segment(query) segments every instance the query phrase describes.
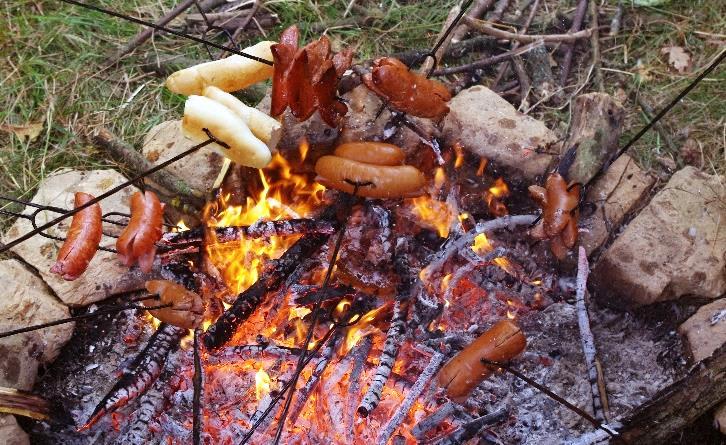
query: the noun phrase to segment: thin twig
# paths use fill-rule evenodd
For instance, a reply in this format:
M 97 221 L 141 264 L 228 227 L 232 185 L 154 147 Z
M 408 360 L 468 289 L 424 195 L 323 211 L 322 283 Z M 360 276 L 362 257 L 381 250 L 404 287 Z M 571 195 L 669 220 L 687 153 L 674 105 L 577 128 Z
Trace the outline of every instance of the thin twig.
M 476 0 L 476 2 L 469 12 L 466 17 L 470 17 L 475 18 L 483 16 L 486 11 L 494 4 L 494 0 Z M 453 33 L 452 38 L 452 42 L 456 43 L 462 40 L 469 30 L 469 26 L 468 26 L 465 21 L 457 27 Z
M 419 70 L 420 73 L 427 74 L 436 67 L 437 62 L 441 60 L 451 42 L 452 34 L 448 32 L 451 26 L 455 25 L 455 21 L 458 17 L 461 11 L 461 5 L 454 5 L 449 12 L 447 17 L 437 38 L 437 41 L 441 40 L 441 43 L 435 52 L 433 57 L 427 57 L 421 66 Z
M 589 267 L 586 250 L 582 245 L 579 249 L 577 278 L 576 283 L 576 306 L 578 317 L 578 324 L 585 362 L 588 374 L 588 379 L 591 389 L 594 417 L 601 422 L 605 420 L 603 412 L 603 405 L 600 397 L 597 367 L 597 352 L 593 334 L 590 327 L 589 317 L 585 300 L 585 295 L 587 291 L 587 279 L 589 272 Z
M 521 34 L 526 34 L 530 25 L 534 18 L 538 9 L 540 0 L 534 0 L 529 13 L 519 32 Z M 495 90 L 497 86 L 506 73 L 509 63 L 504 63 L 500 68 L 495 79 L 492 83 L 491 89 Z M 513 41 L 510 50 L 514 50 L 518 48 L 521 43 L 517 41 Z M 520 78 L 520 86 L 522 82 Z
M 155 33 L 155 28 L 149 27 L 140 32 L 125 45 L 121 48 L 111 57 L 107 60 L 106 65 L 108 66 L 112 66 L 119 62 L 120 59 L 133 51 L 151 37 Z M 196 0 L 184 0 L 176 6 L 170 11 L 159 19 L 155 24 L 158 26 L 164 26 L 188 9 Z
M 561 79 L 561 85 L 565 87 L 570 72 L 574 50 L 574 43 L 566 45 L 565 52 L 562 64 Z M 587 8 L 588 0 L 579 0 L 575 13 L 570 31 L 572 33 L 578 32 L 582 26 Z
M 516 41 L 523 43 L 530 43 L 539 41 L 543 41 L 549 43 L 574 42 L 580 39 L 589 38 L 593 33 L 597 31 L 594 27 L 585 30 L 563 34 L 531 35 L 508 32 L 491 26 L 485 21 L 471 18 L 467 16 L 464 20 L 473 28 L 488 35 L 501 39 Z
M 621 1 L 619 3 L 611 21 L 609 35 L 611 37 L 617 36 L 620 30 L 624 9 Z
M 601 60 L 599 40 L 598 21 L 599 7 L 598 9 L 597 1 L 591 0 L 589 3 L 589 12 L 591 17 L 590 22 L 591 29 L 593 30 L 590 39 L 592 50 L 593 78 L 596 89 L 601 92 L 604 92 L 603 78 L 601 68 Z
M 528 52 L 535 48 L 543 45 L 544 41 L 536 41 L 511 51 L 478 60 L 468 64 L 460 66 L 441 69 L 434 71 L 432 75 L 435 76 L 441 76 L 453 74 L 470 71 L 493 65 Z

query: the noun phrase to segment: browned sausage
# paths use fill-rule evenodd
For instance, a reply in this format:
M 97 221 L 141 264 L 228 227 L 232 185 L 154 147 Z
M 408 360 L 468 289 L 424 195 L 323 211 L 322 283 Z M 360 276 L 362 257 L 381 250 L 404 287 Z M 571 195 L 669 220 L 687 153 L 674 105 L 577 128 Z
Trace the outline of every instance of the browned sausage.
M 333 153 L 337 156 L 364 163 L 378 165 L 394 166 L 403 164 L 405 157 L 405 153 L 398 147 L 392 144 L 377 142 L 349 142 L 338 146 Z
M 451 98 L 448 89 L 441 83 L 410 71 L 407 66 L 397 59 L 385 56 L 374 61 L 372 72 L 363 75 L 363 81 L 365 85 L 399 111 L 420 117 L 439 119 L 449 112 L 447 103 Z
M 462 403 L 467 399 L 472 390 L 490 375 L 495 369 L 482 363 L 482 358 L 498 362 L 509 360 L 521 353 L 526 345 L 526 339 L 520 328 L 513 322 L 509 320 L 501 320 L 484 333 L 446 363 L 437 376 L 438 384 L 445 389 L 448 396 L 454 401 Z
M 569 193 L 567 189 L 567 184 L 562 176 L 558 173 L 553 173 L 548 178 L 546 182 L 546 205 L 543 210 L 543 217 L 545 233 L 549 236 L 554 236 L 562 231 L 570 219 L 570 212 L 577 207 L 579 198 L 579 189 L 576 185 Z
M 65 280 L 72 281 L 79 277 L 87 268 L 98 248 L 102 237 L 102 212 L 100 206 L 97 202 L 73 215 L 72 221 L 64 242 L 58 254 L 56 263 L 51 267 L 50 272 L 60 275 Z M 80 207 L 95 198 L 92 195 L 77 191 L 74 196 L 74 208 Z
M 158 197 L 151 190 L 144 193 L 136 192 L 131 199 L 131 217 L 127 226 L 117 241 L 116 248 L 122 262 L 129 267 L 138 261 L 140 269 L 145 272 L 151 271 L 156 251 L 156 242 L 161 238 L 162 232 L 164 204 L 160 203 Z
M 314 169 L 319 176 L 316 180 L 326 186 L 349 193 L 353 193 L 354 187 L 345 180 L 362 183 L 373 183 L 370 185 L 359 187 L 358 195 L 373 198 L 395 198 L 419 196 L 423 193 L 423 187 L 426 181 L 424 175 L 416 168 L 408 165 L 400 166 L 387 166 L 368 164 L 336 156 L 329 155 L 320 157 Z
M 201 297 L 197 294 L 188 290 L 181 285 L 167 280 L 152 280 L 146 282 L 146 289 L 151 293 L 159 296 L 158 300 L 150 299 L 142 301 L 145 306 L 150 307 L 167 304 L 171 304 L 171 307 L 153 310 L 148 311 L 151 315 L 163 322 L 177 326 L 186 329 L 193 329 L 197 327 L 201 324 L 204 313 L 203 303 Z

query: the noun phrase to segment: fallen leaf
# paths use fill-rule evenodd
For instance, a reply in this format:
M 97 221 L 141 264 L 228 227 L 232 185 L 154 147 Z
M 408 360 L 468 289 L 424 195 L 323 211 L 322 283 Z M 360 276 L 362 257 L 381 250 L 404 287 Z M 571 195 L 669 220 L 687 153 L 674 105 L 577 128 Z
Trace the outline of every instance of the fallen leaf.
M 661 54 L 668 56 L 668 64 L 678 72 L 683 73 L 690 71 L 691 65 L 691 57 L 681 46 L 668 46 L 661 49 Z
M 43 129 L 43 123 L 31 123 L 24 125 L 11 125 L 9 124 L 0 126 L 0 130 L 13 133 L 17 137 L 22 140 L 26 140 L 30 142 L 34 141 L 40 134 Z

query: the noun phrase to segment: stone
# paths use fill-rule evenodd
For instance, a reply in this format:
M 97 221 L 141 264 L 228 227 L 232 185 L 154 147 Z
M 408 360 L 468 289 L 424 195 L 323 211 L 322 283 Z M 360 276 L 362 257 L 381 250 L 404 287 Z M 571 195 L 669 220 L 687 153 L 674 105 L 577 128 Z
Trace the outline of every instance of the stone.
M 3 284 L 3 297 L 0 301 L 0 332 L 16 329 L 66 318 L 70 316 L 68 308 L 52 295 L 44 281 L 32 273 L 18 260 L 2 260 L 0 264 L 0 280 Z M 36 377 L 38 365 L 51 363 L 58 355 L 61 348 L 72 336 L 74 323 L 68 323 L 0 339 L 0 373 L 0 386 L 10 387 L 25 390 L 31 389 Z
M 30 443 L 27 433 L 21 429 L 13 415 L 0 415 L 0 443 L 4 445 L 29 445 Z
M 85 273 L 73 281 L 66 281 L 57 275 L 50 273 L 49 269 L 55 261 L 62 242 L 37 235 L 11 249 L 38 270 L 42 278 L 65 304 L 73 306 L 84 306 L 100 300 L 107 296 L 107 288 L 117 281 L 128 269 L 120 263 L 115 253 L 99 250 L 95 255 Z M 79 191 L 97 196 L 126 181 L 121 174 L 113 170 L 74 171 L 65 169 L 49 176 L 40 184 L 32 202 L 38 204 L 55 206 L 71 210 L 74 205 L 74 192 Z M 130 198 L 136 189 L 130 186 L 100 202 L 103 213 L 118 212 L 128 214 Z M 28 220 L 19 218 L 4 235 L 1 239 L 6 243 L 32 230 L 32 225 Z M 68 218 L 46 232 L 52 236 L 64 237 L 72 219 Z M 35 220 L 39 224 L 46 223 L 59 215 L 52 212 L 40 212 Z M 104 223 L 104 232 L 118 235 L 124 227 Z M 100 245 L 113 248 L 115 244 L 115 238 L 104 236 Z M 23 213 L 30 214 L 34 209 L 28 206 Z
M 443 134 L 445 145 L 450 146 L 459 143 L 466 149 L 494 163 L 495 167 L 499 167 L 512 173 L 530 183 L 543 176 L 554 159 L 546 150 L 557 141 L 557 136 L 541 122 L 519 112 L 510 104 L 493 91 L 483 86 L 474 86 L 461 92 L 449 102 L 450 111 L 443 121 Z
M 726 402 L 720 405 L 714 412 L 714 427 L 718 429 L 722 434 L 726 435 Z
M 222 156 L 211 150 L 203 148 L 166 167 L 169 172 L 184 180 L 191 188 L 204 192 L 212 189 L 215 181 L 222 167 L 224 160 Z M 156 125 L 147 133 L 143 144 L 142 153 L 151 163 L 156 165 L 177 155 L 188 149 L 196 143 L 182 135 L 181 120 L 171 120 Z
M 572 122 L 566 143 L 561 146 L 562 154 L 572 147 L 577 146 L 576 156 L 572 165 L 568 170 L 568 179 L 577 183 L 586 184 L 598 173 L 603 165 L 611 160 L 618 148 L 618 142 L 622 131 L 624 116 L 624 109 L 617 101 L 607 94 L 595 92 L 581 95 L 576 98 L 572 106 Z
M 667 184 L 629 224 L 622 233 L 605 252 L 595 266 L 592 275 L 592 283 L 600 299 L 604 302 L 632 308 L 666 300 L 673 300 L 685 295 L 714 299 L 726 292 L 726 238 L 723 234 L 723 226 L 726 219 L 725 195 L 721 177 L 704 173 L 693 167 L 687 167 L 675 173 Z
M 594 254 L 607 240 L 610 234 L 616 232 L 627 215 L 639 208 L 643 203 L 655 181 L 655 179 L 643 171 L 629 155 L 625 154 L 614 161 L 604 174 L 589 188 L 585 201 L 595 209 L 590 216 L 581 219 L 579 240 L 581 245 L 586 249 L 588 255 Z
M 711 356 L 711 354 L 726 342 L 726 298 L 722 298 L 704 306 L 700 307 L 698 311 L 682 324 L 678 329 L 679 333 L 684 337 L 686 348 L 689 356 L 693 362 L 699 362 Z

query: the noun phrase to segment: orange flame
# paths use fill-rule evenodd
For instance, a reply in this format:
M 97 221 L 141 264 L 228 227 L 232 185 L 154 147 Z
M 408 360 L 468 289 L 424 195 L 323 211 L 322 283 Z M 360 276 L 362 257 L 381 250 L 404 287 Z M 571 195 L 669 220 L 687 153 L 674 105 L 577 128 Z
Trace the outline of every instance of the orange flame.
M 508 210 L 506 206 L 502 201 L 502 199 L 507 197 L 511 194 L 509 188 L 505 181 L 500 176 L 488 190 L 485 195 L 486 200 L 491 214 L 495 216 L 504 216 L 508 214 Z
M 480 161 L 479 166 L 476 173 L 477 176 L 483 176 L 485 170 L 488 164 L 488 159 L 484 158 L 483 157 Z
M 269 166 L 259 172 L 263 188 L 256 197 L 247 197 L 246 204 L 239 206 L 227 206 L 227 197 L 221 198 L 216 207 L 223 209 L 213 215 L 207 223 L 211 226 L 230 226 L 249 225 L 261 220 L 268 221 L 272 220 L 303 217 L 311 213 L 322 201 L 323 186 L 308 180 L 306 176 L 293 173 L 287 161 L 280 154 L 275 154 Z M 221 272 L 231 291 L 239 294 L 257 280 L 263 264 L 269 259 L 276 259 L 299 238 L 291 235 L 290 237 L 273 237 L 269 240 L 255 239 L 244 239 L 237 243 L 207 243 L 208 256 Z
M 309 144 L 306 138 L 304 138 L 304 136 L 300 142 L 299 149 L 300 157 L 300 161 L 303 162 L 306 160 L 309 150 Z
M 345 353 L 354 347 L 362 338 L 371 333 L 375 328 L 371 325 L 376 319 L 388 310 L 390 304 L 385 304 L 370 311 L 361 317 L 360 321 L 359 321 L 349 329 L 346 338 Z
M 453 147 L 454 151 L 456 155 L 454 164 L 454 168 L 458 169 L 459 168 L 464 164 L 465 156 L 464 157 L 464 152 L 462 147 L 459 143 L 455 143 Z
M 439 236 L 443 238 L 448 237 L 451 225 L 457 216 L 455 212 L 447 202 L 435 200 L 432 196 L 439 192 L 447 180 L 447 178 L 443 168 L 439 167 L 435 172 L 433 189 L 431 193 L 410 200 L 413 206 L 412 211 L 422 226 L 429 227 L 436 230 Z
M 260 367 L 255 375 L 255 394 L 258 401 L 270 393 L 271 387 L 271 379 L 269 375 Z

